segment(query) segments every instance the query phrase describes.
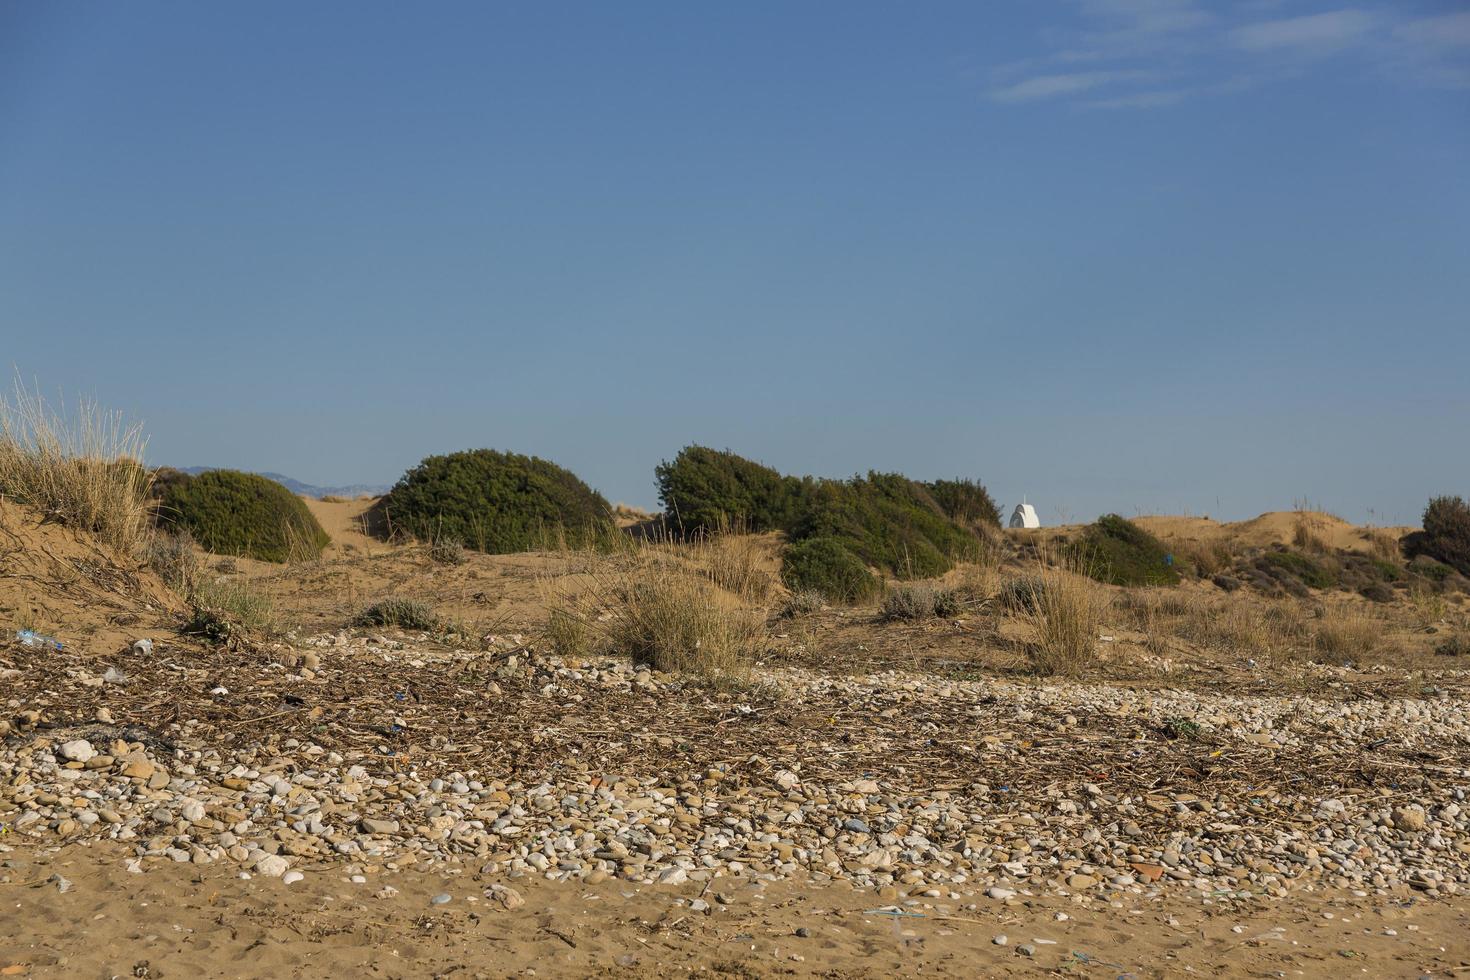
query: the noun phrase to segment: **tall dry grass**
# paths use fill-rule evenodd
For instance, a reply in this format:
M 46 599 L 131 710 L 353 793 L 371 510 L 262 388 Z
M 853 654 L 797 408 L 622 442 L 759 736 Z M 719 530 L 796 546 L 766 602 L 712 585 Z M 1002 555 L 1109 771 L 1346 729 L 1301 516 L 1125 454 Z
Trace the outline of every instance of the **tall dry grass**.
M 1096 663 L 1099 637 L 1108 603 L 1107 593 L 1086 574 L 1087 567 L 1079 559 L 1067 558 L 1051 564 L 1041 563 L 1025 580 L 1023 590 L 1025 601 L 1013 605 L 1015 616 L 1031 628 L 1032 637 L 1025 647 L 1032 670 L 1045 675 L 1077 675 Z
M 631 552 L 582 554 L 578 569 L 584 586 L 575 592 L 563 590 L 550 596 L 546 638 L 565 656 L 584 656 L 594 652 L 629 657 L 636 663 L 667 672 L 687 674 L 717 681 L 744 681 L 765 644 L 765 628 L 776 583 L 763 567 L 768 556 L 761 539 L 744 535 L 713 535 L 683 542 L 669 539 L 645 541 Z
M 151 518 L 148 490 L 153 476 L 141 463 L 146 440 L 139 425 L 126 422 L 121 414 L 104 410 L 93 401 L 81 400 L 74 415 L 53 409 L 39 392 L 27 389 L 17 376 L 13 397 L 0 396 L 0 492 L 67 524 L 88 531 L 108 545 L 127 554 L 141 555 L 150 536 Z
M 1316 626 L 1313 637 L 1313 652 L 1316 659 L 1342 663 L 1358 663 L 1371 660 L 1389 649 L 1384 622 L 1365 610 L 1344 608 L 1324 611 Z

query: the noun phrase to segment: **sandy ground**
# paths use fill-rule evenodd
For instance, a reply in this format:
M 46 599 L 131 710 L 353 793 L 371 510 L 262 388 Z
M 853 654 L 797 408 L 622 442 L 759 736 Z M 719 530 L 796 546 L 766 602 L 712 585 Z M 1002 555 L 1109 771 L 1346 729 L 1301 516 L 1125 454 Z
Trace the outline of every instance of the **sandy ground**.
M 523 879 L 509 883 L 525 895 L 525 906 L 510 911 L 484 896 L 489 883 L 471 870 L 368 875 L 365 883 L 352 883 L 340 865 L 309 869 L 305 880 L 290 885 L 269 878 L 242 879 L 223 867 L 179 864 L 128 874 L 121 849 L 100 845 L 52 855 L 11 852 L 0 863 L 0 975 L 68 977 L 481 977 L 680 976 L 695 973 L 740 977 L 1055 976 L 1138 978 L 1204 975 L 1221 977 L 1452 976 L 1470 973 L 1470 901 L 1372 900 L 1339 893 L 1302 893 L 1287 902 L 1203 900 L 1180 891 L 1164 899 L 1089 900 L 1021 896 L 1007 904 L 985 899 L 972 911 L 942 897 L 907 905 L 843 886 L 716 879 L 711 888 L 642 886 L 614 880 L 591 886 Z M 690 908 L 703 895 L 708 911 Z M 55 875 L 72 883 L 62 893 Z

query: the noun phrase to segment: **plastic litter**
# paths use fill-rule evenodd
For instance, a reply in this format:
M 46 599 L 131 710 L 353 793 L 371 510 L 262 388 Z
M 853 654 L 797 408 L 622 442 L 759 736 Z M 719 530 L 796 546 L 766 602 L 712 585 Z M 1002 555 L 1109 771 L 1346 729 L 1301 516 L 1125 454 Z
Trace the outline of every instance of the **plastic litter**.
M 142 656 L 147 656 L 151 654 L 153 650 L 153 640 L 145 638 L 135 641 L 132 645 L 133 652 Z
M 63 650 L 62 642 L 52 637 L 40 634 L 28 629 L 24 629 L 17 632 L 17 639 L 22 645 L 30 647 L 43 647 L 58 650 Z

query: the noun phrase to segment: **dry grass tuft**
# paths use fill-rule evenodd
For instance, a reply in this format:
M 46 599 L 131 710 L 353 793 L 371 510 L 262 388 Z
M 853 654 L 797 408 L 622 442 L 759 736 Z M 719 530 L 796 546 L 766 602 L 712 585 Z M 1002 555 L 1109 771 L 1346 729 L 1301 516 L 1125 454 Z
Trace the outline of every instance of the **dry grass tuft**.
M 1108 601 L 1106 592 L 1087 576 L 1081 562 L 1069 560 L 1056 565 L 1042 565 L 1016 590 L 1019 601 L 1011 607 L 1016 610 L 1019 619 L 1031 627 L 1034 636 L 1026 650 L 1032 669 L 1044 675 L 1077 675 L 1095 663 L 1098 639 Z
M 1335 611 L 1325 611 L 1316 626 L 1313 638 L 1314 655 L 1316 659 L 1345 663 L 1361 663 L 1384 653 L 1388 647 L 1384 623 L 1364 610 L 1352 609 L 1340 609 Z
M 594 652 L 630 657 L 635 663 L 670 673 L 682 673 L 721 682 L 743 682 L 766 643 L 765 624 L 774 583 L 761 566 L 767 554 L 759 538 L 737 535 L 716 535 L 683 543 L 667 540 L 646 542 L 631 554 L 586 556 L 582 571 L 591 581 L 581 593 L 552 595 L 545 636 L 562 655 L 581 656 Z
M 285 626 L 268 597 L 252 589 L 247 583 L 227 579 L 200 583 L 190 594 L 191 613 L 183 632 L 195 634 L 215 643 L 230 643 L 252 635 L 275 636 L 285 632 Z
M 91 401 L 80 401 L 77 412 L 70 416 L 52 409 L 38 391 L 27 390 L 17 377 L 14 399 L 0 398 L 0 493 L 36 508 L 72 526 L 84 529 L 114 548 L 129 555 L 142 555 L 151 531 L 151 513 L 148 491 L 152 477 L 140 461 L 146 441 L 139 426 L 126 423 L 120 414 L 106 411 Z

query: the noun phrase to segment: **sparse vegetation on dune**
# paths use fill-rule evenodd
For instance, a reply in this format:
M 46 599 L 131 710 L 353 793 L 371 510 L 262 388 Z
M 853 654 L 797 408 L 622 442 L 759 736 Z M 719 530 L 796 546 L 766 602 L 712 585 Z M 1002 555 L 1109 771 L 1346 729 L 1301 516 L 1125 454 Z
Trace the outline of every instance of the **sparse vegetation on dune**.
M 200 546 L 213 553 L 273 562 L 304 561 L 317 559 L 330 539 L 302 500 L 277 482 L 255 474 L 229 470 L 211 470 L 192 477 L 181 474 L 166 481 L 158 507 L 158 520 L 163 527 L 188 532 Z
M 999 515 L 983 486 L 971 480 L 953 480 L 924 484 L 899 475 L 873 472 L 847 481 L 792 477 L 727 452 L 692 445 L 658 467 L 657 478 L 670 525 L 688 530 L 734 527 L 757 531 L 781 530 L 791 542 L 784 559 L 783 579 L 790 588 L 818 590 L 835 602 L 858 602 L 878 593 L 879 583 L 871 569 L 903 580 L 943 575 L 959 559 L 977 557 L 983 546 L 976 530 L 997 525 Z
M 403 534 L 428 542 L 452 539 L 483 553 L 507 553 L 551 547 L 561 543 L 577 548 L 605 542 L 614 532 L 611 510 L 603 497 L 566 469 L 540 458 L 490 450 L 476 450 L 429 457 L 405 474 L 374 510 L 373 525 L 381 535 Z
M 143 551 L 151 529 L 151 507 L 147 496 L 152 476 L 141 463 L 145 440 L 140 426 L 127 423 L 120 414 L 104 410 L 93 402 L 82 400 L 73 415 L 53 410 L 38 391 L 28 391 L 17 378 L 13 398 L 0 397 L 0 493 L 91 534 L 122 553 L 136 555 Z

